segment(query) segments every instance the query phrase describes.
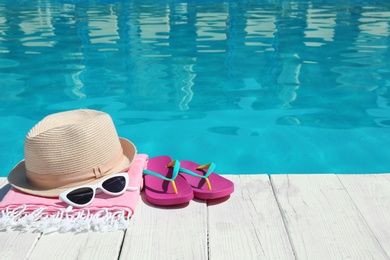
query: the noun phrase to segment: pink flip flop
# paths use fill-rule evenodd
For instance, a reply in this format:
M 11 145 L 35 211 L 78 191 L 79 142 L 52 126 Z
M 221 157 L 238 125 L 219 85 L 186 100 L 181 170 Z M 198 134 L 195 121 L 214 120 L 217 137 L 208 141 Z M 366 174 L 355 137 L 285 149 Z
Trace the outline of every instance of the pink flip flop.
M 195 197 L 201 199 L 215 199 L 224 197 L 230 195 L 234 190 L 234 184 L 229 180 L 213 172 L 216 167 L 214 163 L 203 165 L 199 165 L 193 162 L 189 161 L 180 161 L 179 175 L 183 177 L 191 186 Z
M 186 203 L 193 199 L 194 195 L 191 186 L 187 183 L 185 179 L 178 175 L 180 164 L 178 161 L 174 161 L 168 156 L 157 156 L 149 159 L 147 169 L 143 171 L 144 179 L 144 187 L 146 200 L 152 204 L 161 206 L 176 205 Z

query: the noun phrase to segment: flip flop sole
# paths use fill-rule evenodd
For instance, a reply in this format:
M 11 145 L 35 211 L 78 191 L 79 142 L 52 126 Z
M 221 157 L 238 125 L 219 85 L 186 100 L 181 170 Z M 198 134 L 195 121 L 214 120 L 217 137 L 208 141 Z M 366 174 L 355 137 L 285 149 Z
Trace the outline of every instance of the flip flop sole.
M 194 195 L 193 191 L 191 187 L 180 175 L 176 177 L 175 181 L 178 193 L 176 194 L 174 191 L 172 183 L 170 181 L 164 180 L 155 176 L 144 174 L 144 185 L 145 197 L 148 202 L 152 204 L 162 206 L 177 205 L 186 203 L 193 199 Z M 172 168 L 168 168 L 167 165 L 173 160 L 168 156 L 157 156 L 149 159 L 147 169 L 148 170 L 158 173 L 168 178 L 172 178 Z
M 194 196 L 199 199 L 216 199 L 228 196 L 234 192 L 234 184 L 229 180 L 213 172 L 208 177 L 212 188 L 210 191 L 204 178 L 196 177 L 182 172 L 178 174 L 185 179 L 191 186 L 193 190 Z M 181 167 L 189 170 L 197 174 L 202 175 L 206 174 L 204 170 L 197 170 L 197 168 L 200 165 L 190 161 L 180 161 Z

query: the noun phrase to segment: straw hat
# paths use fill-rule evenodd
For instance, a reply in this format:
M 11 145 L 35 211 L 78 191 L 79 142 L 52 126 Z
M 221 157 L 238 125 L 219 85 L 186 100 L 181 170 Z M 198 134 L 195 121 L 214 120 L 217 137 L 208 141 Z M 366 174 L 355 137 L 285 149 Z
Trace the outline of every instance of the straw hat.
M 60 193 L 72 187 L 99 182 L 102 177 L 123 171 L 131 165 L 136 154 L 136 148 L 128 139 L 119 138 L 112 120 L 108 114 L 96 110 L 80 109 L 53 114 L 46 117 L 32 128 L 27 135 L 24 144 L 24 151 L 25 159 L 18 163 L 10 173 L 7 180 L 15 188 L 29 194 L 47 197 L 58 197 Z

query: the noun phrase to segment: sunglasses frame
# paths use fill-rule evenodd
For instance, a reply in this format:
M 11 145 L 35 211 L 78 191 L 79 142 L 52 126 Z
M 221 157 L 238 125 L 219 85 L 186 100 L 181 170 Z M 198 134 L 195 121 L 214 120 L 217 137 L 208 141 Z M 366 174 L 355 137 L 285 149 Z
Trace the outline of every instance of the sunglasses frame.
M 85 185 L 74 187 L 63 192 L 59 195 L 59 199 L 64 202 L 73 207 L 79 207 L 77 208 L 85 207 L 91 204 L 95 197 L 97 192 L 96 193 L 97 188 L 106 194 L 113 196 L 119 196 L 123 194 L 126 190 L 132 190 L 129 186 L 128 188 L 129 178 L 128 173 L 124 172 L 122 172 L 112 175 L 111 175 L 103 179 L 99 182 L 91 185 Z M 92 196 L 91 200 L 84 204 L 77 204 L 73 202 L 67 198 L 67 195 L 72 192 L 79 189 L 83 189 L 84 188 L 91 188 L 93 192 L 93 196 Z M 125 184 L 123 190 L 120 192 L 114 193 L 107 190 L 103 188 L 103 183 L 108 180 L 117 177 L 124 177 L 125 179 Z

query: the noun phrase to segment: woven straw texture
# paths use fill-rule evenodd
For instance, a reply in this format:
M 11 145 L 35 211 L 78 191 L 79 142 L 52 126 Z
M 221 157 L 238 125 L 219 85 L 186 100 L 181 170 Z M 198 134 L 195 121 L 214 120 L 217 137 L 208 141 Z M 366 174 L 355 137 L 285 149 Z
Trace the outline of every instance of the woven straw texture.
M 80 109 L 53 114 L 46 117 L 32 128 L 27 134 L 24 145 L 25 160 L 19 163 L 11 172 L 8 177 L 9 182 L 16 188 L 28 193 L 44 196 L 57 196 L 62 190 L 82 184 L 98 182 L 99 178 L 128 168 L 131 164 L 136 153 L 136 148 L 131 142 L 123 138 L 119 138 L 111 117 L 106 113 L 94 110 Z

